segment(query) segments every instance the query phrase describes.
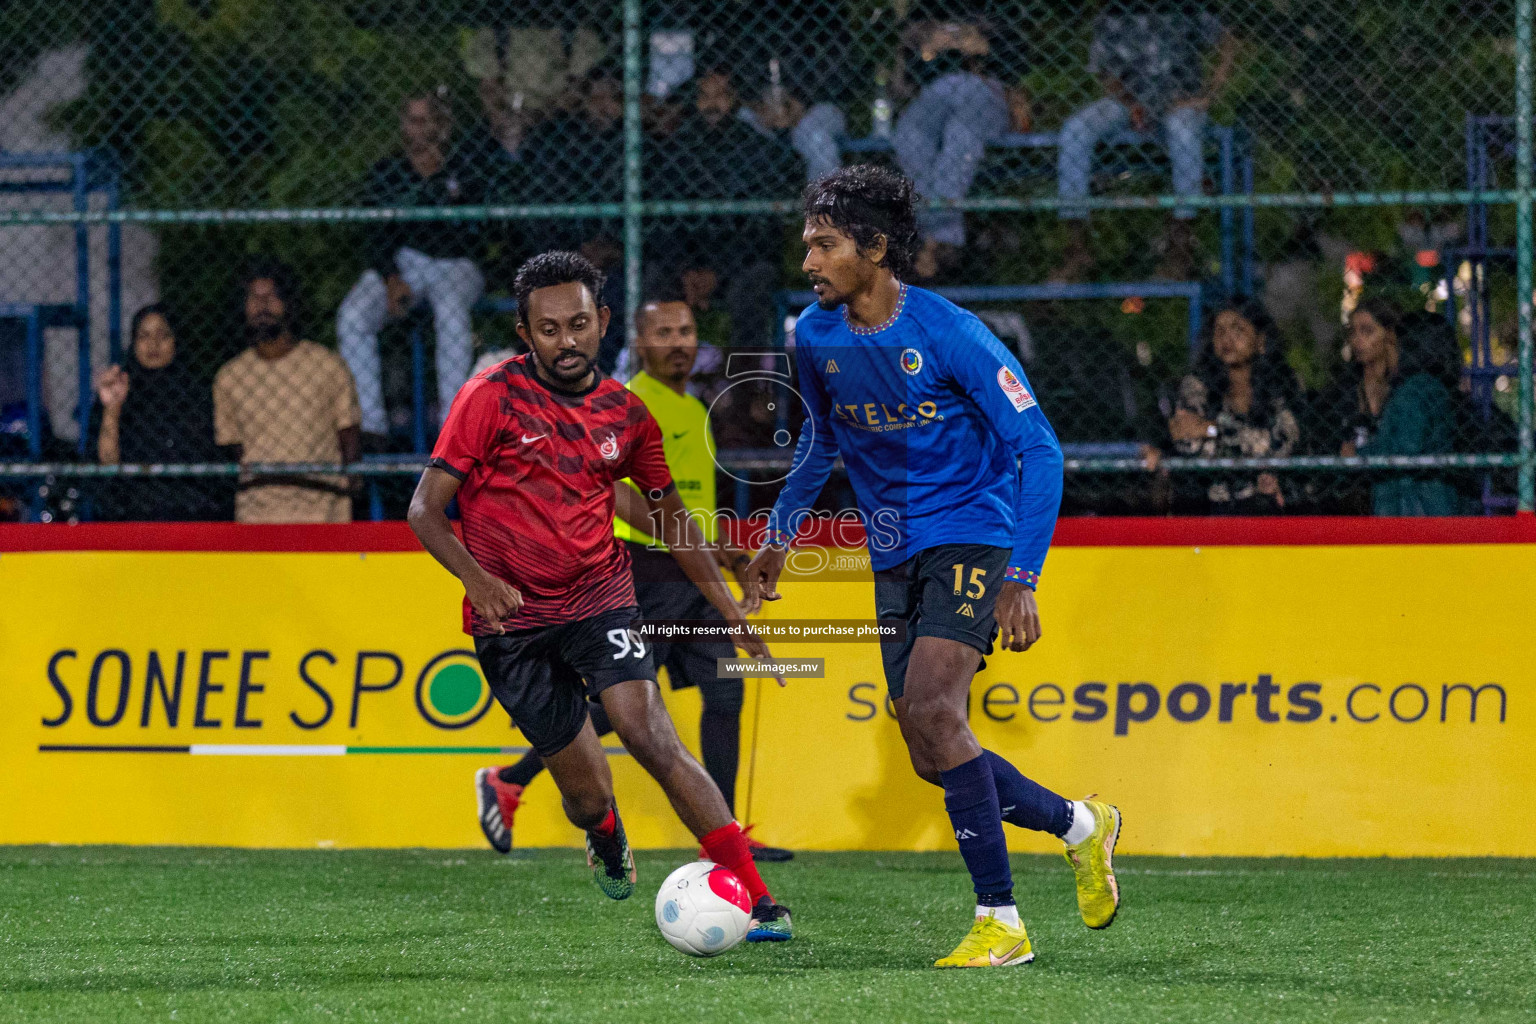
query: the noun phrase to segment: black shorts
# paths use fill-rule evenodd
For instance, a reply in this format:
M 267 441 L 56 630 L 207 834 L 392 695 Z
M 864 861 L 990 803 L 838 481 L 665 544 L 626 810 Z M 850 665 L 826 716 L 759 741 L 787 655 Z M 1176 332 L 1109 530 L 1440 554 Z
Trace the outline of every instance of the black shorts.
M 903 695 L 908 663 L 917 636 L 941 637 L 965 643 L 986 655 L 992 653 L 997 631 L 994 608 L 1011 552 L 1006 548 L 969 544 L 946 544 L 923 550 L 897 567 L 875 573 L 875 601 L 878 620 L 900 619 L 908 623 L 904 641 L 882 642 L 881 650 L 890 698 L 895 699 Z
M 650 642 L 642 641 L 637 630 L 639 615 L 637 607 L 629 606 L 564 624 L 475 637 L 475 648 L 483 673 L 493 693 L 531 745 L 542 757 L 557 753 L 574 740 L 587 720 L 587 699 L 620 682 L 637 679 L 657 680 Z
M 627 542 L 632 562 L 636 595 L 642 620 L 650 622 L 673 621 L 725 622 L 723 617 L 696 585 L 689 580 L 670 553 Z M 734 645 L 727 641 L 680 642 L 656 642 L 653 646 L 656 667 L 667 668 L 671 689 L 688 687 L 742 689 L 741 678 L 721 679 L 717 678 L 717 659 L 737 657 Z

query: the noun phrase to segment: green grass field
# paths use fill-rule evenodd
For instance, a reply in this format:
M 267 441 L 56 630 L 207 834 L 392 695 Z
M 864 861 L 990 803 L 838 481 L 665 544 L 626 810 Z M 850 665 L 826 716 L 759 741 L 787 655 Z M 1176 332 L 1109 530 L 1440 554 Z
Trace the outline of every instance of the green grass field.
M 1036 963 L 1011 969 L 939 972 L 928 965 L 961 937 L 971 905 L 957 854 L 806 854 L 790 865 L 767 865 L 767 881 L 796 912 L 797 940 L 784 946 L 742 946 L 709 962 L 681 957 L 654 932 L 654 888 L 687 852 L 640 854 L 641 888 L 634 900 L 612 904 L 595 890 L 577 851 L 518 851 L 508 859 L 483 851 L 292 852 L 154 848 L 0 847 L 0 1021 L 633 1021 L 708 1024 L 717 1021 L 1114 1021 L 1530 1021 L 1536 1018 L 1536 861 L 1335 861 L 1121 858 L 1117 868 L 1127 900 L 1114 927 L 1098 934 L 1080 926 L 1065 863 L 1053 858 L 1015 858 L 1016 891 L 1038 953 Z

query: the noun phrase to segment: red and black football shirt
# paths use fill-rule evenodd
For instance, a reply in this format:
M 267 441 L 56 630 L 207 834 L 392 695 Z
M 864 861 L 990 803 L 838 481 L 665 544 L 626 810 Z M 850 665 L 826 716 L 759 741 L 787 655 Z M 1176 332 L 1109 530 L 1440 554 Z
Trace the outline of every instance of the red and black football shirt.
M 469 380 L 456 396 L 429 462 L 462 481 L 458 494 L 462 539 L 469 552 L 484 569 L 518 588 L 525 602 L 519 612 L 501 623 L 507 630 L 568 623 L 636 603 L 627 551 L 614 535 L 614 482 L 628 477 L 648 492 L 665 494 L 674 488 L 664 457 L 661 430 L 641 400 L 619 383 L 601 374 L 591 388 L 581 393 L 561 392 L 539 379 L 527 354 L 500 363 Z M 495 632 L 464 600 L 465 631 L 475 636 Z

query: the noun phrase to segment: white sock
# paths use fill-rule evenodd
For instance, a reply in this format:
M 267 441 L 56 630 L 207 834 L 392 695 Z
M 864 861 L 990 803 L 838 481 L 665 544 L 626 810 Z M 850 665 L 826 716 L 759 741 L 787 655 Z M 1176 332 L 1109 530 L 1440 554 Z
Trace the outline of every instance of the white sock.
M 979 918 L 984 917 L 993 917 L 1003 923 L 1015 928 L 1023 927 L 1015 904 L 1009 904 L 1004 906 L 977 906 L 975 916 Z
M 1084 841 L 1091 835 L 1096 825 L 1096 820 L 1092 812 L 1084 802 L 1080 801 L 1072 801 L 1073 813 L 1073 822 L 1062 839 L 1069 846 L 1076 845 Z

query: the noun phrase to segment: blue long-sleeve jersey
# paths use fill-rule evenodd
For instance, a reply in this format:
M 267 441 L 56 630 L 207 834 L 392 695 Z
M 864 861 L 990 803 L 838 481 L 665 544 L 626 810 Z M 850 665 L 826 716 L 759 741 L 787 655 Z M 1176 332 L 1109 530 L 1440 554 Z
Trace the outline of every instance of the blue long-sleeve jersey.
M 1056 435 L 1035 401 L 1020 364 L 978 318 L 930 291 L 904 285 L 894 315 L 884 324 L 867 330 L 849 326 L 841 308 L 832 312 L 813 305 L 800 316 L 794 334 L 800 393 L 809 412 L 797 442 L 795 461 L 769 520 L 769 540 L 787 544 L 821 492 L 839 452 L 843 457 L 866 530 L 873 569 L 892 568 L 925 549 L 942 544 L 969 543 L 1011 548 L 1007 578 L 1035 586 L 1052 537 L 1063 487 L 1063 459 Z

